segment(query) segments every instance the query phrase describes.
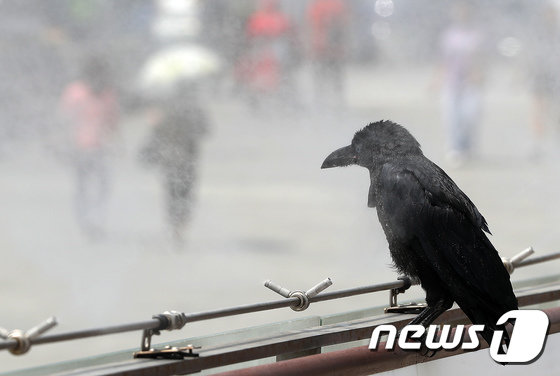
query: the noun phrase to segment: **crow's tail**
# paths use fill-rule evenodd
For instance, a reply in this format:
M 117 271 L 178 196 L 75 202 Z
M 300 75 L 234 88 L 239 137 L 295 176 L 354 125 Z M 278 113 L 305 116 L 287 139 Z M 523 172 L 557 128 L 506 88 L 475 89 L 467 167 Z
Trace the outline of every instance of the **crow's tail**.
M 488 346 L 491 346 L 492 340 L 495 335 L 500 337 L 501 339 L 500 347 L 498 351 L 500 353 L 506 353 L 509 347 L 511 337 L 506 329 L 506 324 L 496 325 L 497 320 L 501 316 L 487 313 L 481 310 L 469 310 L 465 312 L 473 324 L 484 324 L 484 329 L 481 333 L 482 338 L 487 342 Z M 509 323 L 514 324 L 514 320 L 509 321 Z
M 504 354 L 508 351 L 511 339 L 509 333 L 506 328 L 506 325 L 486 324 L 485 328 L 481 334 L 485 341 L 486 341 L 490 347 L 494 336 L 495 335 L 501 335 L 501 342 L 498 351 L 499 354 Z M 499 364 L 505 365 L 508 363 L 502 362 Z M 495 332 L 502 332 L 500 334 Z

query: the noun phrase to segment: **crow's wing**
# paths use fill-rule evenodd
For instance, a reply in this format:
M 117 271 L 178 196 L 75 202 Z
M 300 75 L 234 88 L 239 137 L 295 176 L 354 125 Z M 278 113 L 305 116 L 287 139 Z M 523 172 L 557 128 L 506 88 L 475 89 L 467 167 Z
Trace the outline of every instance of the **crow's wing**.
M 416 160 L 415 168 L 410 170 L 429 195 L 432 202 L 444 206 L 449 205 L 459 212 L 463 214 L 477 227 L 489 233 L 490 233 L 485 219 L 480 213 L 476 207 L 468 197 L 441 168 L 432 162 L 426 159 Z
M 428 261 L 460 306 L 480 307 L 500 314 L 508 310 L 517 308 L 517 302 L 512 290 L 509 276 L 497 252 L 483 232 L 487 229 L 485 221 L 474 205 L 446 174 L 434 164 L 425 159 L 425 163 L 415 163 L 404 166 L 385 164 L 378 179 L 378 213 L 384 229 L 389 232 L 388 241 L 407 245 L 423 259 Z

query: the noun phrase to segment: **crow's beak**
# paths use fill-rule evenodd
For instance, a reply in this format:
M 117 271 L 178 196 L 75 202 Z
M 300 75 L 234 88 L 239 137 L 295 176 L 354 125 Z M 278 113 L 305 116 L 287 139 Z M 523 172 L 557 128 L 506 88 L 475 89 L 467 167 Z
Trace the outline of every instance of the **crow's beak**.
M 349 165 L 356 164 L 357 158 L 353 149 L 351 145 L 344 147 L 339 149 L 331 153 L 324 161 L 321 167 L 323 169 L 327 168 L 347 166 Z

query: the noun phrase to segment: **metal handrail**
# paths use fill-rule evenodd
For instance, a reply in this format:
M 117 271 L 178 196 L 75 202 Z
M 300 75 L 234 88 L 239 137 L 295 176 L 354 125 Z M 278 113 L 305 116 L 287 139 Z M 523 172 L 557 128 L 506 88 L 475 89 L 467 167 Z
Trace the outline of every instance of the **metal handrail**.
M 54 365 L 44 371 L 49 374 L 65 371 L 64 375 L 79 375 L 131 376 L 139 374 L 157 374 L 164 375 L 197 373 L 201 371 L 261 359 L 276 357 L 276 361 L 295 358 L 304 359 L 317 359 L 314 354 L 321 354 L 321 348 L 334 345 L 352 344 L 356 341 L 370 339 L 373 330 L 380 325 L 391 324 L 398 330 L 407 325 L 414 315 L 406 314 L 383 314 L 379 306 L 377 309 L 357 312 L 344 320 L 314 320 L 310 327 L 288 327 L 282 329 L 282 324 L 277 330 L 265 331 L 264 335 L 244 336 L 233 338 L 227 334 L 223 337 L 216 338 L 211 342 L 197 343 L 203 346 L 197 349 L 195 357 L 186 357 L 180 360 L 164 360 L 130 359 L 130 351 L 120 353 L 116 358 L 114 354 L 107 355 L 105 362 L 101 359 L 85 359 L 81 362 Z M 560 280 L 556 279 L 556 283 L 552 285 L 546 283 L 544 288 L 538 281 L 536 286 L 517 295 L 520 307 L 560 301 Z M 353 354 L 343 355 L 328 359 L 322 358 L 314 365 L 333 363 L 329 368 L 330 374 L 359 374 L 353 372 L 365 364 L 360 361 L 354 362 Z M 405 351 L 414 358 L 396 356 L 392 351 L 379 354 L 380 358 L 370 359 L 368 363 L 377 362 L 384 367 L 397 368 L 410 360 L 428 361 L 436 358 L 415 357 L 415 352 Z M 440 316 L 435 323 L 458 324 L 467 324 L 468 320 L 460 308 L 451 308 Z M 193 338 L 168 343 L 166 347 L 171 350 L 189 347 Z M 271 364 L 270 369 L 256 368 L 245 368 L 249 375 L 272 374 L 276 368 Z M 555 320 L 551 319 L 550 333 L 558 332 L 560 328 L 560 306 Z M 298 374 L 315 374 L 306 366 L 300 372 L 292 370 L 285 375 Z M 292 361 L 278 363 L 288 366 Z M 352 370 L 340 368 L 349 366 Z
M 64 333 L 45 335 L 31 340 L 31 345 L 50 343 L 91 337 L 105 335 L 141 330 L 158 329 L 161 325 L 161 321 L 157 319 L 153 319 L 140 322 L 74 331 Z M 253 304 L 244 305 L 209 311 L 185 314 L 188 322 L 192 322 L 208 320 L 212 319 L 281 308 L 289 307 L 299 302 L 299 298 L 295 297 L 291 297 L 285 299 Z M 318 295 L 310 299 L 311 302 L 315 302 L 368 293 L 387 290 L 404 286 L 404 281 L 400 280 L 393 282 L 373 285 L 337 291 L 330 294 Z M 9 339 L 0 343 L 0 350 L 10 349 L 18 346 L 18 341 Z
M 119 333 L 143 330 L 152 330 L 156 333 L 160 330 L 172 330 L 159 315 L 152 319 L 138 322 L 55 334 L 45 335 L 33 338 L 26 338 L 28 345 L 43 344 Z M 284 299 L 261 303 L 251 304 L 203 312 L 185 314 L 181 313 L 182 319 L 191 322 L 207 320 L 286 307 L 292 307 L 301 303 L 301 297 L 295 296 L 290 296 Z M 310 303 L 330 300 L 375 292 L 407 288 L 411 285 L 410 280 L 401 279 L 393 282 L 377 284 L 341 290 L 308 297 Z M 509 259 L 504 259 L 504 264 L 511 267 L 510 274 L 516 268 L 560 258 L 560 252 L 554 253 L 524 261 L 522 260 L 534 252 L 531 247 Z M 8 349 L 16 354 L 13 350 L 21 346 L 21 341 L 15 338 L 9 338 L 0 342 L 0 350 Z

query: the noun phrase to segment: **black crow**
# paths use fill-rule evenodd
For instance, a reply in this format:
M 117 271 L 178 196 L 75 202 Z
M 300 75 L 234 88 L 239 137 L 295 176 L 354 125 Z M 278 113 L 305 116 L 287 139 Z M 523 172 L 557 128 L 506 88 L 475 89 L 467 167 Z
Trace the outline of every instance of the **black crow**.
M 496 250 L 486 236 L 485 232 L 490 233 L 486 221 L 471 201 L 441 168 L 424 156 L 416 139 L 402 126 L 390 121 L 380 121 L 370 124 L 356 133 L 350 145 L 336 150 L 325 159 L 321 168 L 358 165 L 369 169 L 371 182 L 368 198 L 368 206 L 377 209 L 378 218 L 385 233 L 394 265 L 399 272 L 419 281 L 426 294 L 427 307 L 409 324 L 420 324 L 426 327 L 456 302 L 473 323 L 486 325 L 482 337 L 490 344 L 494 330 L 505 329 L 496 325 L 498 318 L 506 312 L 518 309 L 518 304 L 511 285 L 509 275 Z M 507 346 L 509 338 L 505 331 L 503 344 Z

